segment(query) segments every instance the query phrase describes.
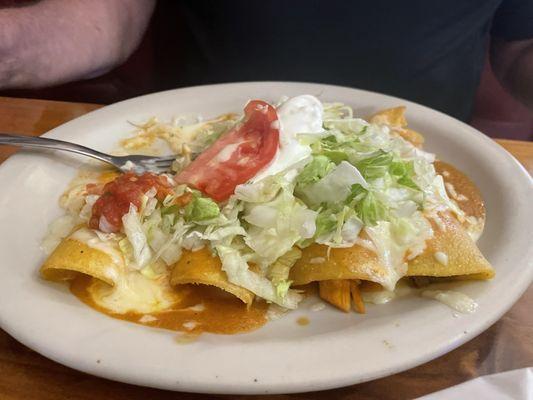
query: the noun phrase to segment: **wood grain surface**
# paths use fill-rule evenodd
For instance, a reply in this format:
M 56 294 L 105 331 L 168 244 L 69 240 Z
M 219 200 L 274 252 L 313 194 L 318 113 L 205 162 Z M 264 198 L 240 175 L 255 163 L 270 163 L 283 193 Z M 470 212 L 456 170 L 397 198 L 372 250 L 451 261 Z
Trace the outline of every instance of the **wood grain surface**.
M 19 343 L 0 329 L 0 400 L 100 400 L 202 399 L 206 398 L 221 399 L 231 398 L 242 399 L 352 399 L 410 399 L 455 385 L 478 376 L 520 368 L 533 365 L 533 290 L 531 286 L 518 302 L 496 323 L 477 337 L 452 352 L 416 368 L 384 378 L 361 384 L 328 391 L 276 396 L 211 396 L 164 391 L 120 383 L 94 377 L 71 369 L 47 359 Z M 100 107 L 98 105 L 0 97 L 0 132 L 39 135 L 69 120 Z M 521 162 L 529 172 L 533 174 L 533 143 L 507 140 L 496 140 Z M 0 146 L 0 163 L 15 150 Z

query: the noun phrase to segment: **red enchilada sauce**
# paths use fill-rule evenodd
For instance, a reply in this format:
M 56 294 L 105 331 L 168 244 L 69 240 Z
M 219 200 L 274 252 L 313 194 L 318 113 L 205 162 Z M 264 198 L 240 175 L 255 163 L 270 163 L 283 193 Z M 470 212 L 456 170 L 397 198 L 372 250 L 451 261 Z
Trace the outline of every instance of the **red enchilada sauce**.
M 235 297 L 217 288 L 204 285 L 181 285 L 176 290 L 181 299 L 168 310 L 146 314 L 131 312 L 123 314 L 114 313 L 109 310 L 98 305 L 93 299 L 89 290 L 94 278 L 81 274 L 70 282 L 70 291 L 83 302 L 96 310 L 115 318 L 153 327 L 196 334 L 205 332 L 220 334 L 233 334 L 247 332 L 260 328 L 267 322 L 266 314 L 268 307 L 267 303 L 263 301 L 255 301 L 249 308 L 241 301 Z

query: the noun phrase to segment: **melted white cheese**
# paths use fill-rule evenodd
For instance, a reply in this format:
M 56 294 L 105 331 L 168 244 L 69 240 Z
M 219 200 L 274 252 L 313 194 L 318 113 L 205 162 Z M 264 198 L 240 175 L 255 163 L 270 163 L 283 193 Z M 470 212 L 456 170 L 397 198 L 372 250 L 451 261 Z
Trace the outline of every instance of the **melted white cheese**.
M 182 325 L 185 329 L 190 330 L 194 329 L 198 324 L 197 322 L 193 321 L 188 321 L 182 324 Z
M 278 151 L 270 164 L 259 172 L 252 180 L 252 182 L 257 182 L 269 176 L 275 175 L 303 162 L 311 156 L 311 149 L 309 145 L 300 143 L 297 136 L 299 134 L 320 134 L 324 131 L 322 126 L 323 120 L 323 107 L 321 102 L 313 96 L 309 95 L 302 95 L 289 99 L 276 109 L 279 119 L 279 124 L 280 142 Z
M 448 256 L 447 254 L 443 252 L 438 251 L 434 253 L 434 257 L 436 260 L 436 261 L 445 266 L 448 265 Z
M 314 312 L 316 312 L 324 310 L 326 308 L 326 304 L 324 302 L 320 301 L 316 303 L 312 305 L 311 304 L 310 310 Z
M 465 219 L 468 224 L 466 228 L 467 233 L 471 238 L 475 243 L 479 239 L 483 231 L 484 227 L 484 220 L 481 218 L 477 218 L 473 216 L 467 216 Z
M 60 242 L 66 237 L 67 237 L 72 230 L 78 222 L 76 218 L 71 215 L 67 214 L 60 217 L 51 223 L 48 229 L 46 234 L 41 243 L 41 249 L 46 253 L 44 254 L 50 255 Z
M 142 323 L 148 323 L 152 322 L 157 321 L 157 318 L 151 315 L 147 314 L 145 315 L 143 315 L 140 319 L 139 317 L 139 322 Z
M 462 313 L 472 313 L 476 311 L 478 305 L 473 299 L 466 295 L 462 293 L 454 291 L 448 290 L 425 290 L 420 294 L 424 297 L 434 299 L 452 308 L 453 309 Z
M 160 280 L 150 279 L 146 277 L 137 271 L 130 271 L 120 277 L 114 286 L 110 286 L 102 282 L 97 282 L 89 288 L 93 300 L 99 305 L 115 313 L 123 314 L 131 311 L 146 314 L 164 310 L 170 307 L 175 301 L 170 288 L 162 282 L 169 277 L 164 277 Z
M 364 301 L 369 303 L 376 304 L 384 304 L 389 302 L 395 298 L 407 296 L 417 291 L 412 288 L 404 281 L 400 281 L 395 287 L 394 291 L 387 290 L 385 289 L 377 291 L 361 291 L 361 295 Z
M 377 255 L 380 261 L 382 266 L 387 272 L 380 276 L 373 274 L 374 279 L 388 290 L 393 291 L 398 280 L 406 274 L 407 270 L 407 265 L 404 260 L 405 247 L 396 244 L 392 237 L 391 228 L 391 223 L 386 221 L 380 221 L 374 226 L 367 226 L 363 229 L 375 246 Z
M 114 240 L 101 240 L 98 236 L 93 230 L 86 228 L 81 228 L 73 233 L 70 237 L 72 239 L 83 243 L 92 248 L 100 251 L 110 256 L 116 266 L 124 266 L 124 260 L 121 252 L 116 241 Z
M 203 312 L 205 309 L 205 305 L 202 303 L 200 303 L 193 306 L 187 308 L 187 310 L 195 312 Z
M 396 297 L 395 293 L 393 291 L 383 290 L 378 291 L 361 291 L 361 295 L 365 303 L 380 304 L 384 304 L 389 302 Z
M 285 315 L 289 310 L 274 303 L 271 303 L 268 308 L 266 315 L 266 317 L 269 321 L 273 321 L 279 319 Z

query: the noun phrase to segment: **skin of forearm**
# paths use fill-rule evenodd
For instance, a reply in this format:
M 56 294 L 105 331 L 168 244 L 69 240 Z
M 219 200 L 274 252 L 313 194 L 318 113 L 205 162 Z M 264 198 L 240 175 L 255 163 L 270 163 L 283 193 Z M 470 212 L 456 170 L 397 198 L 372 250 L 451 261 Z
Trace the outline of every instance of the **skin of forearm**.
M 55 85 L 74 80 L 90 78 L 104 73 L 127 59 L 139 43 L 145 31 L 154 7 L 154 0 L 43 0 L 34 4 L 22 7 L 0 9 L 0 88 L 34 88 Z
M 491 46 L 491 62 L 495 74 L 503 85 L 510 91 L 512 95 L 531 110 L 533 110 L 533 39 L 521 41 L 507 42 L 500 39 L 493 39 Z

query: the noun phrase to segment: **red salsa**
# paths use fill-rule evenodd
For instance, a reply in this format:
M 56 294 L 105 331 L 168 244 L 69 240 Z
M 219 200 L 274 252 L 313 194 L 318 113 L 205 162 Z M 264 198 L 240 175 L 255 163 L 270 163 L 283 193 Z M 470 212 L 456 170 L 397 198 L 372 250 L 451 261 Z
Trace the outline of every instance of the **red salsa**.
M 143 195 L 154 187 L 156 191 L 156 198 L 162 202 L 168 194 L 173 194 L 171 184 L 166 177 L 157 175 L 150 173 L 145 173 L 141 175 L 136 175 L 133 173 L 129 172 L 118 177 L 114 180 L 104 185 L 101 195 L 93 206 L 91 218 L 89 222 L 89 227 L 95 229 L 99 229 L 109 232 L 119 232 L 122 226 L 122 216 L 129 212 L 130 204 L 134 205 L 139 209 L 141 205 Z M 101 229 L 100 220 L 102 216 L 106 218 L 106 229 Z

